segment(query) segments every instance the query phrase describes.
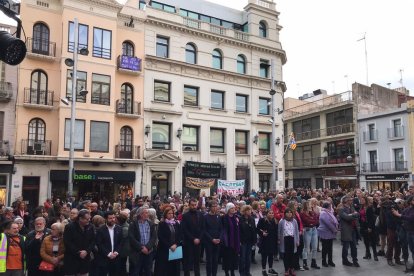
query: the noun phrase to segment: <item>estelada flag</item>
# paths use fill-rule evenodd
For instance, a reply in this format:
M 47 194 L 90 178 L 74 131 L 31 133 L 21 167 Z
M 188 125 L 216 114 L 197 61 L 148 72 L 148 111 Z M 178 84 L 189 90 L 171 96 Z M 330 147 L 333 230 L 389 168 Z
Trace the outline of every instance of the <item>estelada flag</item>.
M 290 148 L 293 150 L 295 150 L 297 145 L 296 144 L 295 137 L 294 139 L 294 135 L 295 134 L 291 133 Z

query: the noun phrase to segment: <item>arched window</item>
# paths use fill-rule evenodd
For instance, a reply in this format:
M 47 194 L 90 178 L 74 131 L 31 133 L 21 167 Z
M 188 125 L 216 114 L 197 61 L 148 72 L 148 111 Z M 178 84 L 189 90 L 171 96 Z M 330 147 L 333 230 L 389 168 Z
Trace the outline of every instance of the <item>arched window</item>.
M 238 55 L 237 60 L 237 72 L 241 74 L 246 74 L 246 59 L 243 55 L 239 54 L 241 55 Z
M 134 105 L 133 98 L 133 86 L 127 83 L 123 83 L 121 87 L 121 95 L 120 106 L 117 108 L 120 108 L 121 113 L 132 114 L 136 111 L 134 110 L 133 109 L 133 103 Z
M 265 37 L 263 38 L 267 37 L 267 24 L 263 21 L 262 20 L 259 24 L 259 36 L 261 37 Z
M 222 54 L 220 50 L 216 49 L 212 51 L 212 64 L 213 68 L 218 69 L 222 69 L 223 64 L 222 59 Z
M 130 57 L 134 56 L 134 45 L 129 41 L 124 41 L 122 44 L 122 55 L 130 56 Z
M 186 46 L 186 61 L 187 63 L 196 64 L 197 62 L 197 53 L 196 48 L 193 43 L 188 43 Z
M 45 134 L 46 128 L 45 124 L 43 120 L 39 118 L 34 118 L 29 122 L 28 129 L 28 135 L 29 145 L 35 141 L 45 141 Z
M 49 29 L 45 24 L 41 23 L 36 23 L 33 27 L 32 51 L 34 53 L 42 54 L 43 55 L 49 55 Z
M 125 126 L 121 128 L 120 133 L 120 148 L 119 157 L 122 158 L 132 158 L 133 156 L 133 133 L 132 129 L 128 126 Z
M 47 76 L 45 72 L 41 70 L 36 70 L 32 72 L 31 77 L 31 84 L 30 91 L 29 95 L 25 95 L 26 99 L 29 99 L 29 103 L 36 104 L 40 104 L 44 105 L 48 104 L 48 80 Z

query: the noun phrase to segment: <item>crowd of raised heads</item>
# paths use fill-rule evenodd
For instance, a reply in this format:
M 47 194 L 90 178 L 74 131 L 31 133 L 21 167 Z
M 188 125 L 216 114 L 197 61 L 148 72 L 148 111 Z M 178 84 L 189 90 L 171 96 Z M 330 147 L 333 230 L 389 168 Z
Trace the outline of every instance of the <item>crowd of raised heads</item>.
M 414 186 L 405 185 L 398 191 L 384 190 L 344 189 L 288 189 L 266 193 L 253 191 L 239 195 L 231 195 L 227 193 L 207 195 L 202 191 L 197 197 L 176 193 L 162 197 L 137 196 L 133 198 L 123 197 L 112 203 L 105 199 L 88 200 L 71 198 L 65 201 L 58 198 L 48 199 L 40 206 L 29 209 L 22 197 L 18 198 L 9 206 L 0 206 L 0 275 L 81 275 L 100 276 L 104 275 L 161 276 L 181 275 L 188 276 L 192 273 L 198 276 L 204 268 L 207 276 L 232 275 L 250 276 L 252 264 L 261 266 L 263 276 L 276 275 L 295 276 L 297 271 L 319 270 L 340 265 L 358 268 L 360 257 L 374 263 L 380 261 L 385 262 L 390 266 L 401 266 L 401 270 L 413 271 L 414 233 Z M 341 260 L 334 260 L 333 246 L 342 247 Z M 274 265 L 280 260 L 284 265 Z M 358 242 L 364 245 L 357 247 Z

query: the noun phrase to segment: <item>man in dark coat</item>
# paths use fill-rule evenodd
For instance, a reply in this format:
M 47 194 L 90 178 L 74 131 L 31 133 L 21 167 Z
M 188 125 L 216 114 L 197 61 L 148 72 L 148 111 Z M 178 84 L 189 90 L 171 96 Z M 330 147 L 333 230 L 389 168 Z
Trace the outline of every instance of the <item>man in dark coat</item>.
M 35 229 L 28 233 L 26 240 L 26 254 L 27 264 L 28 276 L 40 276 L 44 273 L 38 269 L 40 263 L 41 263 L 42 259 L 40 255 L 40 250 L 43 240 L 46 236 L 50 234 L 51 230 L 46 227 L 46 220 L 42 217 L 36 218 L 34 223 Z
M 94 246 L 95 239 L 95 235 L 93 227 L 90 223 L 91 216 L 89 210 L 83 209 L 79 211 L 76 221 L 66 225 L 63 237 L 65 249 L 64 260 L 64 269 L 65 275 L 86 275 L 88 274 L 91 257 L 91 252 Z
M 131 272 L 131 276 L 137 276 L 141 275 L 150 276 L 152 275 L 152 268 L 154 248 L 156 243 L 156 239 L 157 235 L 156 231 L 155 226 L 152 222 L 148 220 L 148 207 L 141 207 L 137 209 L 136 218 L 130 225 L 128 234 L 130 243 L 130 260 L 133 264 L 133 268 Z
M 190 276 L 190 270 L 194 268 L 194 276 L 200 276 L 200 267 L 201 239 L 204 233 L 204 219 L 202 214 L 197 210 L 198 201 L 192 197 L 189 202 L 189 211 L 183 215 L 182 223 L 183 239 L 183 256 L 184 276 Z
M 99 228 L 96 233 L 96 244 L 98 248 L 97 260 L 99 275 L 105 276 L 109 273 L 110 276 L 120 275 L 119 267 L 119 258 L 120 246 L 122 238 L 122 228 L 118 225 L 116 225 L 116 217 L 114 211 L 109 211 L 104 214 L 106 224 Z
M 207 276 L 216 276 L 218 268 L 218 261 L 220 253 L 220 246 L 221 242 L 220 238 L 222 229 L 221 219 L 217 212 L 218 210 L 218 205 L 217 201 L 210 201 L 210 209 L 209 213 L 204 216 L 205 228 L 203 238 L 203 242 L 205 246 L 206 252 L 206 268 Z
M 357 229 L 357 222 L 359 218 L 359 213 L 353 210 L 352 205 L 353 199 L 345 195 L 341 200 L 344 207 L 340 210 L 339 214 L 341 229 L 341 239 L 343 247 L 342 250 L 342 259 L 343 265 L 348 266 L 352 266 L 359 267 L 357 256 L 356 237 L 357 237 L 356 233 Z M 348 258 L 348 252 L 349 246 L 351 249 L 351 255 L 353 263 L 349 262 Z

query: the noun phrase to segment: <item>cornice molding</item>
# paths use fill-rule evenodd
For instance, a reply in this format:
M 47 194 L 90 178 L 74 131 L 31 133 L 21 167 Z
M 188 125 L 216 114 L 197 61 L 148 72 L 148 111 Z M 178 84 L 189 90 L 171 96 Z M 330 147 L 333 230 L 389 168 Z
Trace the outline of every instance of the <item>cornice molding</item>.
M 249 75 L 244 75 L 229 71 L 220 70 L 204 66 L 191 64 L 171 59 L 162 58 L 150 55 L 146 55 L 144 65 L 146 70 L 161 72 L 165 72 L 171 74 L 179 75 L 212 81 L 241 86 L 248 88 L 252 88 L 265 90 L 269 90 L 271 86 L 271 80 Z

